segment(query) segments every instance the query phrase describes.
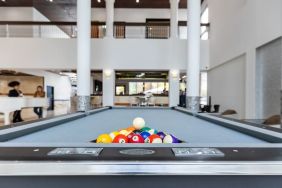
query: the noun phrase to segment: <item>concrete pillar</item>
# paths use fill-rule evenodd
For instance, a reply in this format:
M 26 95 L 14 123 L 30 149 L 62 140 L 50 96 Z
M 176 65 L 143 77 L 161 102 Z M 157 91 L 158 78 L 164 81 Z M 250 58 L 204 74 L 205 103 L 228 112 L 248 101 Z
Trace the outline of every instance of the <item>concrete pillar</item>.
M 77 109 L 79 111 L 88 111 L 90 108 L 90 79 L 91 71 L 90 67 L 91 61 L 91 0 L 78 0 L 77 3 L 77 59 L 77 98 L 78 102 Z
M 179 0 L 170 0 L 170 15 L 171 13 L 170 22 L 170 38 L 178 38 L 178 12 L 179 4 Z
M 109 38 L 113 38 L 114 26 L 113 27 L 114 21 L 114 6 L 115 0 L 105 0 L 106 6 L 106 37 Z
M 103 106 L 114 106 L 115 88 L 115 74 L 114 70 L 113 70 L 107 69 L 109 70 L 103 70 Z
M 188 56 L 187 69 L 187 104 L 186 104 L 188 109 L 194 112 L 198 112 L 199 108 L 200 100 L 200 27 L 201 5 L 201 0 L 187 0 L 188 10 L 187 8 L 188 13 L 187 34 L 188 34 L 187 39 Z
M 169 75 L 169 106 L 172 107 L 178 106 L 180 97 L 180 85 L 179 81 L 180 75 L 180 71 L 178 70 L 170 70 Z

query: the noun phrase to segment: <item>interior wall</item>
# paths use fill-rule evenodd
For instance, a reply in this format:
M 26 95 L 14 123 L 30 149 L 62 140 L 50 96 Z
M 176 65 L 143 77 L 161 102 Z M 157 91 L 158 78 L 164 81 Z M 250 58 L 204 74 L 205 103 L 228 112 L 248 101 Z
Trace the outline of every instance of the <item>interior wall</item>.
M 21 83 L 20 88 L 24 95 L 31 96 L 35 93 L 37 86 L 43 86 L 44 84 L 44 79 L 43 77 L 33 76 L 0 76 L 0 95 L 4 95 L 4 96 L 8 95 L 8 94 L 11 89 L 8 85 L 10 82 L 14 81 L 18 81 Z
M 109 69 L 109 68 L 117 70 L 168 70 L 172 69 L 181 70 L 185 70 L 187 63 L 187 42 L 184 40 L 159 40 L 131 39 L 126 40 L 104 39 L 92 39 L 92 54 L 91 69 L 96 70 Z M 55 69 L 76 69 L 76 39 L 63 39 L 13 38 L 0 38 L 0 46 L 1 56 L 0 63 L 2 69 L 42 69 L 46 70 Z M 209 50 L 204 46 L 209 44 L 202 40 L 201 47 L 202 57 L 208 56 Z M 208 59 L 202 58 L 201 61 L 201 67 L 205 67 L 208 63 Z
M 282 0 L 227 0 L 208 0 L 210 19 L 211 24 L 210 33 L 210 40 L 209 44 L 210 54 L 210 68 L 216 67 L 227 62 L 228 62 L 242 54 L 246 54 L 246 73 L 245 77 L 246 89 L 245 97 L 246 101 L 245 105 L 246 113 L 246 118 L 251 119 L 257 119 L 256 108 L 256 72 L 255 74 L 256 66 L 256 49 L 261 46 L 281 36 L 282 36 Z M 217 83 L 209 82 L 210 88 L 217 87 Z M 217 75 L 221 77 L 225 75 Z
M 280 38 L 267 44 L 257 49 L 257 56 L 256 73 L 257 77 L 256 82 L 256 90 L 257 98 L 256 96 L 257 107 L 256 109 L 257 117 L 263 119 L 267 118 L 271 116 L 280 114 L 280 103 L 276 101 L 280 101 L 281 79 L 282 79 L 281 75 L 282 53 L 281 54 L 282 48 L 282 39 Z
M 208 71 L 208 88 L 209 94 L 212 98 L 212 105 L 217 104 L 221 105 L 221 112 L 230 109 L 236 110 L 240 119 L 245 118 L 245 88 L 246 88 L 245 84 L 246 66 L 245 67 L 246 61 L 246 57 L 247 56 L 243 55 L 214 68 Z
M 47 86 L 51 86 L 54 87 L 54 99 L 58 101 L 70 100 L 72 92 L 71 83 L 69 77 L 42 70 L 38 69 L 19 69 L 16 71 L 43 77 L 44 77 L 45 92 L 46 90 L 47 92 Z

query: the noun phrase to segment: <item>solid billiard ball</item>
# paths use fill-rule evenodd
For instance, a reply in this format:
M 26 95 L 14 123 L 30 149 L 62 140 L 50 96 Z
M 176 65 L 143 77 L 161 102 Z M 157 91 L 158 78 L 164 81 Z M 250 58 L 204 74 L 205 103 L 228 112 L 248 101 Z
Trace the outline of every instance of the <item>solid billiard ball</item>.
M 135 134 L 141 134 L 143 132 L 140 130 L 136 130 L 132 132 Z
M 161 137 L 158 135 L 154 134 L 148 137 L 148 143 L 157 144 L 163 143 Z
M 116 136 L 120 134 L 119 132 L 112 132 L 108 135 L 112 138 L 112 141 Z
M 143 132 L 139 134 L 143 137 L 143 138 L 145 141 L 145 143 L 147 139 L 151 134 L 147 132 Z
M 110 136 L 111 135 L 106 134 L 103 134 L 99 135 L 96 141 L 96 143 L 100 143 L 107 144 L 112 143 L 112 139 L 113 140 Z
M 133 125 L 135 129 L 140 130 L 145 127 L 145 120 L 142 118 L 138 117 L 133 120 Z
M 142 136 L 137 134 L 135 134 L 129 139 L 129 143 L 144 143 L 144 140 Z
M 159 135 L 161 137 L 162 141 L 166 135 L 164 132 L 158 132 L 157 135 Z
M 135 130 L 136 130 L 133 126 L 132 127 L 128 127 L 126 130 L 131 133 L 132 132 Z
M 180 142 L 177 138 L 172 135 L 166 135 L 163 140 L 163 143 L 179 143 Z
M 113 139 L 113 143 L 117 143 L 121 144 L 128 143 L 128 137 L 124 135 L 120 134 L 118 135 Z
M 154 129 L 150 129 L 148 132 L 152 135 L 159 133 L 158 132 L 158 131 Z

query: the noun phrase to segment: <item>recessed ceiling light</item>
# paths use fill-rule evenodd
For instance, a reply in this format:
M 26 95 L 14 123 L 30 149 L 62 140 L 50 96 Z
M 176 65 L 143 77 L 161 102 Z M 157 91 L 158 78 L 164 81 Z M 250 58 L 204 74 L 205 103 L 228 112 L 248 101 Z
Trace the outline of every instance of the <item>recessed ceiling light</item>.
M 101 3 L 101 0 L 97 0 L 98 3 Z
M 2 2 L 6 2 L 6 0 L 1 0 Z
M 141 0 L 136 0 L 136 3 L 139 3 L 140 1 Z

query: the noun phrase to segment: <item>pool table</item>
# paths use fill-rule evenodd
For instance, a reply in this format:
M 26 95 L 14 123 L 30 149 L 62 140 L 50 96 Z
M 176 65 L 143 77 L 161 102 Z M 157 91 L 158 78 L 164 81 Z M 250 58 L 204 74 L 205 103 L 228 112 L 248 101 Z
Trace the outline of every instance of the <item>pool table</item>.
M 175 187 L 208 188 L 228 187 L 232 188 L 239 187 L 274 188 L 282 186 L 282 133 L 254 126 L 208 114 L 195 114 L 183 108 L 176 107 L 172 108 L 139 108 L 105 107 L 99 109 L 95 109 L 85 113 L 81 112 L 28 123 L 8 128 L 0 128 L 0 180 L 2 187 L 25 188 L 33 188 L 37 187 L 46 188 L 66 187 L 70 188 L 81 187 L 85 188 L 92 187 L 123 187 L 127 186 L 142 187 L 146 186 L 168 188 Z M 145 119 L 146 125 L 157 130 L 172 134 L 184 142 L 173 144 L 98 144 L 91 142 L 97 138 L 100 134 L 107 133 L 130 126 L 134 117 L 141 117 Z

